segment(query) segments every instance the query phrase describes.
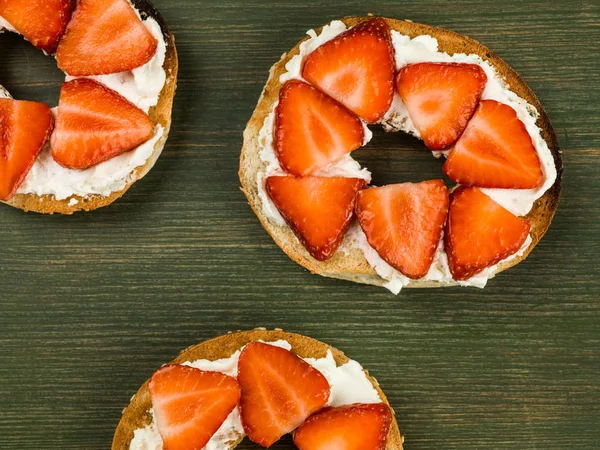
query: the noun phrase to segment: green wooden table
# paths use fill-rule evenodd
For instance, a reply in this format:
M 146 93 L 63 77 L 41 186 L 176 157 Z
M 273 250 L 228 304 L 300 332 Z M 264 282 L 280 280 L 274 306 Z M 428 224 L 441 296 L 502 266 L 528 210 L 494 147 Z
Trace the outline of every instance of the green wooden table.
M 362 1 L 154 0 L 176 35 L 181 65 L 172 136 L 156 168 L 113 207 L 72 217 L 43 217 L 0 206 L 0 449 L 109 449 L 113 431 L 129 398 L 152 372 L 187 346 L 231 330 L 265 326 L 303 333 L 335 345 L 370 369 L 390 398 L 409 449 L 597 449 L 600 426 L 600 181 L 600 1 L 573 1 Z M 289 260 L 260 226 L 239 189 L 237 170 L 243 130 L 266 80 L 268 68 L 308 30 L 339 17 L 369 12 L 447 27 L 485 42 L 521 73 L 540 98 L 556 128 L 566 167 L 562 202 L 549 232 L 527 261 L 494 279 L 485 290 L 458 288 L 438 290 L 408 290 L 396 297 L 381 289 L 313 276 Z M 56 103 L 62 78 L 52 61 L 13 35 L 0 35 L 0 82 L 19 98 Z M 437 177 L 441 167 L 415 139 L 377 132 L 373 145 L 358 158 L 373 170 L 378 183 Z M 292 448 L 288 440 L 274 448 Z M 246 442 L 240 449 L 258 448 Z

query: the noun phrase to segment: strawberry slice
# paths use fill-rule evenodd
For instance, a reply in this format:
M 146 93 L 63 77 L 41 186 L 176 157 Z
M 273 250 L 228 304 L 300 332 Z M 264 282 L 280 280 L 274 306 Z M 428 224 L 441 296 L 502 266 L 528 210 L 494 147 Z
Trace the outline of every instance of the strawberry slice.
M 279 103 L 276 109 L 275 138 L 275 150 L 280 163 L 287 172 L 299 176 L 306 176 L 326 166 L 363 145 L 364 129 L 359 119 L 338 102 L 309 85 L 296 79 L 285 83 L 280 92 Z
M 128 71 L 143 65 L 151 60 L 157 49 L 158 41 L 144 25 L 128 0 L 79 0 L 77 7 L 67 27 L 66 32 L 59 45 L 56 56 L 59 68 L 71 76 L 85 76 L 107 74 Z
M 19 101 L 8 98 L 0 98 L 0 201 L 7 201 L 12 197 L 27 175 L 51 134 L 53 126 L 53 119 L 50 108 L 46 104 L 24 101 Z
M 239 358 L 238 369 L 238 379 L 242 392 L 240 403 L 241 417 L 244 430 L 250 439 L 261 446 L 269 447 L 287 433 L 291 432 L 304 422 L 306 418 L 323 407 L 328 400 L 330 392 L 329 383 L 319 371 L 286 349 L 259 342 L 252 342 L 244 347 Z
M 385 20 L 379 17 L 366 20 L 319 47 L 307 57 L 302 73 L 303 78 L 350 109 L 367 122 L 372 123 L 377 122 L 389 109 L 393 100 L 395 67 L 390 28 Z
M 63 84 L 60 95 L 55 131 L 52 137 L 51 145 L 54 159 L 65 167 L 73 169 L 85 169 L 137 147 L 152 137 L 154 126 L 148 115 L 114 91 L 95 81 L 88 79 L 77 79 Z
M 0 15 L 31 43 L 48 54 L 55 52 L 72 14 L 73 4 L 72 0 L 0 0 Z
M 409 278 L 417 279 L 426 276 L 432 263 L 447 218 L 449 198 L 447 189 L 442 180 L 432 180 L 416 184 L 410 183 L 398 184 L 366 189 L 358 193 L 356 204 L 357 217 L 369 243 L 386 262 Z
M 202 449 L 220 427 L 239 402 L 241 391 L 237 381 L 233 378 L 221 373 L 204 371 L 186 366 L 174 365 L 164 367 L 153 374 L 148 386 L 158 429 L 163 441 L 163 448 L 169 450 L 179 450 Z
M 448 148 L 456 142 L 463 132 L 474 113 L 479 103 L 487 82 L 487 77 L 481 66 L 474 64 L 448 63 L 420 63 L 407 66 L 400 70 L 396 80 L 397 89 L 405 104 L 412 121 L 419 132 L 427 147 L 433 150 L 440 150 Z
M 310 417 L 306 421 L 294 434 L 294 442 L 300 450 L 385 450 L 388 434 L 392 419 L 392 414 L 389 407 L 384 403 L 377 404 L 354 404 L 333 408 L 328 408 Z
M 461 187 L 452 193 L 447 229 L 445 239 L 445 245 L 452 277 L 456 280 L 465 280 L 517 252 L 523 245 L 526 240 L 530 230 L 530 224 L 528 220 L 515 216 L 477 188 L 471 187 L 467 188 Z
M 530 189 L 538 187 L 543 181 L 543 174 L 541 164 L 531 138 L 524 124 L 518 118 L 514 109 L 507 105 L 491 100 L 486 100 L 481 102 L 465 131 L 449 155 L 443 169 L 451 179 L 463 185 L 491 188 Z
M 353 215 L 356 195 L 359 190 L 364 188 L 366 184 L 365 180 L 357 178 L 330 177 L 312 177 L 298 178 L 291 176 L 273 176 L 266 179 L 266 191 L 286 221 L 312 256 L 319 261 L 323 261 L 331 257 L 336 251 L 349 227 Z

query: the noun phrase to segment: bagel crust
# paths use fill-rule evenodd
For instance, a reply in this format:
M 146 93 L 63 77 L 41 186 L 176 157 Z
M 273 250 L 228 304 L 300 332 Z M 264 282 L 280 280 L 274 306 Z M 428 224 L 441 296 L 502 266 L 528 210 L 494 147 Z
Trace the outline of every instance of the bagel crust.
M 260 159 L 259 133 L 278 98 L 282 84 L 279 80 L 281 75 L 286 73 L 286 64 L 299 53 L 300 44 L 310 38 L 307 36 L 277 62 L 270 70 L 270 76 L 264 88 L 255 110 L 244 132 L 243 148 L 241 153 L 239 174 L 242 190 L 246 196 L 250 205 L 264 227 L 274 240 L 290 258 L 313 273 L 324 276 L 379 286 L 383 286 L 387 281 L 379 276 L 367 261 L 359 248 L 353 247 L 344 252 L 338 251 L 327 261 L 317 261 L 306 251 L 294 234 L 290 227 L 279 225 L 264 215 L 257 182 L 258 175 L 266 172 L 266 163 Z M 476 54 L 491 64 L 510 89 L 537 109 L 539 116 L 536 123 L 552 154 L 557 172 L 556 181 L 536 202 L 526 217 L 531 223 L 531 243 L 521 255 L 500 263 L 492 276 L 497 274 L 517 264 L 526 258 L 547 231 L 557 208 L 560 199 L 562 172 L 562 163 L 555 133 L 548 117 L 536 96 L 517 72 L 492 51 L 479 42 L 469 37 L 442 28 L 401 20 L 385 18 L 391 29 L 413 38 L 422 35 L 429 35 L 438 40 L 439 51 L 452 55 L 457 53 Z M 447 286 L 451 284 L 425 280 L 411 280 L 406 287 L 423 288 Z M 348 27 L 354 26 L 369 17 L 347 17 L 341 20 Z M 320 35 L 323 27 L 314 31 Z
M 178 68 L 178 57 L 174 37 L 170 32 L 165 21 L 149 0 L 131 0 L 134 7 L 140 12 L 142 19 L 150 17 L 156 20 L 162 31 L 167 47 L 163 68 L 166 75 L 166 81 L 160 94 L 157 105 L 151 108 L 148 114 L 155 126 L 159 124 L 163 127 L 164 133 L 156 143 L 153 152 L 143 165 L 139 166 L 132 171 L 125 187 L 106 196 L 96 194 L 83 197 L 74 195 L 62 200 L 57 200 L 53 195 L 17 194 L 5 203 L 19 209 L 45 214 L 51 214 L 55 213 L 69 215 L 79 211 L 89 211 L 109 205 L 122 196 L 137 181 L 144 177 L 153 167 L 160 155 L 167 140 L 170 129 L 172 108 L 176 87 Z
M 255 330 L 234 332 L 206 341 L 182 351 L 170 364 L 181 364 L 185 362 L 206 359 L 212 361 L 229 357 L 243 346 L 253 341 L 262 340 L 266 342 L 273 342 L 279 340 L 285 340 L 291 344 L 293 352 L 303 358 L 324 358 L 330 350 L 338 367 L 351 360 L 344 353 L 324 343 L 308 337 L 276 329 L 272 330 L 257 329 Z M 152 421 L 152 417 L 149 412 L 151 403 L 147 380 L 133 397 L 129 405 L 124 411 L 115 433 L 112 445 L 112 450 L 128 450 L 135 430 L 148 426 Z M 388 435 L 386 450 L 401 450 L 403 439 L 401 435 L 394 414 Z M 365 374 L 378 393 L 382 401 L 392 409 L 385 395 L 374 378 L 365 370 Z M 235 448 L 244 438 L 240 436 L 237 442 L 231 444 L 227 450 Z

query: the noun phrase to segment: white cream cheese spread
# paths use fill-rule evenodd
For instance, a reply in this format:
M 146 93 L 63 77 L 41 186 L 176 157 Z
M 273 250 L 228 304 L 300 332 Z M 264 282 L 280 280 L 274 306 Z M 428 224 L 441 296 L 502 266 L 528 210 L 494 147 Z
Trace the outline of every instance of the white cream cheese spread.
M 85 197 L 92 195 L 107 196 L 122 189 L 135 178 L 134 170 L 138 167 L 143 166 L 153 153 L 155 144 L 162 138 L 166 130 L 158 123 L 155 128 L 153 137 L 138 147 L 132 150 L 85 170 L 74 170 L 63 167 L 53 160 L 49 143 L 44 148 L 23 182 L 17 191 L 18 194 L 51 195 L 57 200 L 64 200 L 73 196 Z M 158 41 L 157 51 L 152 59 L 144 65 L 127 72 L 90 77 L 114 90 L 141 109 L 147 112 L 158 103 L 160 94 L 166 82 L 166 74 L 163 68 L 167 46 L 159 25 L 152 17 L 142 19 L 144 24 Z M 17 31 L 0 16 L 0 27 L 15 32 Z M 66 76 L 66 82 L 74 78 Z
M 420 62 L 457 62 L 477 64 L 483 68 L 488 78 L 482 98 L 495 100 L 507 104 L 514 109 L 530 135 L 541 162 L 544 174 L 544 182 L 539 188 L 527 190 L 505 189 L 481 189 L 492 199 L 516 215 L 523 216 L 531 210 L 535 201 L 541 197 L 556 181 L 557 173 L 553 156 L 536 123 L 539 114 L 535 107 L 514 93 L 489 62 L 474 54 L 449 54 L 438 51 L 438 41 L 430 35 L 417 36 L 413 39 L 392 29 L 392 41 L 395 52 L 395 62 L 397 71 L 408 64 Z M 259 134 L 260 157 L 266 164 L 266 170 L 257 175 L 257 186 L 262 205 L 263 215 L 278 225 L 285 225 L 285 222 L 268 196 L 264 187 L 265 178 L 272 175 L 284 175 L 275 155 L 273 139 L 275 105 L 267 118 Z M 369 244 L 358 223 L 353 223 L 339 250 L 347 253 L 352 247 L 361 249 L 367 261 L 382 279 L 386 281 L 385 287 L 397 295 L 411 280 L 386 263 Z M 430 270 L 423 280 L 453 285 L 484 287 L 500 264 L 522 255 L 532 243 L 530 235 L 519 252 L 465 281 L 457 282 L 452 279 L 444 249 L 443 236 L 440 241 Z M 340 21 L 333 21 L 318 34 L 313 30 L 308 31 L 309 38 L 300 45 L 298 54 L 291 58 L 286 65 L 287 72 L 281 75 L 279 82 L 283 83 L 291 79 L 302 79 L 301 72 L 305 58 L 318 47 L 347 30 L 346 25 Z M 379 123 L 388 131 L 401 131 L 420 137 L 409 116 L 408 112 L 399 95 L 395 93 L 392 105 Z M 346 156 L 315 175 L 357 177 L 363 178 L 370 182 L 371 174 L 349 155 Z M 369 141 L 372 135 L 369 131 L 365 136 L 365 143 Z M 437 158 L 445 152 L 433 152 Z
M 381 403 L 381 398 L 367 377 L 362 367 L 358 362 L 351 360 L 338 367 L 330 350 L 327 354 L 324 358 L 304 358 L 304 360 L 323 374 L 329 383 L 331 388 L 330 396 L 327 405 L 335 407 L 355 403 Z M 245 436 L 238 407 L 236 407 L 204 448 L 204 450 L 221 450 L 229 448 L 228 443 L 235 441 L 240 437 Z M 162 450 L 162 440 L 154 419 L 154 413 L 150 411 L 153 418 L 152 423 L 144 428 L 135 430 L 133 439 L 130 445 L 130 450 Z M 216 371 L 237 378 L 237 368 L 239 358 L 242 348 L 228 358 L 213 361 L 199 360 L 183 363 L 187 365 L 205 371 Z M 268 344 L 291 350 L 293 346 L 284 340 L 268 342 Z
M 5 30 L 11 32 L 18 33 L 16 29 L 7 21 L 1 16 L 0 17 L 0 32 L 4 31 Z

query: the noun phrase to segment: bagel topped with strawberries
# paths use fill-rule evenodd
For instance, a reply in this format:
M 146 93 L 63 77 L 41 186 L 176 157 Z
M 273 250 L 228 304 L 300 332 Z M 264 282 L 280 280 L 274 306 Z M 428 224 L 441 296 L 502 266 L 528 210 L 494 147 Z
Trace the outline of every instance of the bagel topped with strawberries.
M 523 260 L 546 233 L 558 205 L 561 188 L 562 164 L 554 131 L 539 101 L 520 76 L 490 50 L 477 41 L 448 30 L 407 21 L 368 16 L 344 18 L 313 31 L 271 68 L 270 76 L 244 134 L 239 175 L 244 193 L 263 226 L 288 256 L 315 274 L 382 286 L 397 294 L 403 287 L 471 286 L 484 287 L 491 277 Z M 369 127 L 379 125 L 389 132 L 405 132 L 420 139 L 436 158 L 445 157 L 442 171 L 452 182 L 448 185 L 441 179 L 377 186 L 370 185 L 372 174 L 350 155 L 373 138 Z
M 161 153 L 170 130 L 172 104 L 176 86 L 178 63 L 174 39 L 161 16 L 148 0 L 0 0 L 0 30 L 18 33 L 39 49 L 55 57 L 59 68 L 66 74 L 66 80 L 61 89 L 58 107 L 53 109 L 43 104 L 13 99 L 5 88 L 0 90 L 0 201 L 26 211 L 69 214 L 82 210 L 87 211 L 108 205 L 120 197 L 152 168 Z
M 203 342 L 182 352 L 177 358 L 154 373 L 133 397 L 124 411 L 114 436 L 112 450 L 229 450 L 234 448 L 246 437 L 262 447 L 270 447 L 287 434 L 292 433 L 294 444 L 301 450 L 401 450 L 403 441 L 392 409 L 377 382 L 362 366 L 334 348 L 308 337 L 276 330 L 257 329 L 228 334 Z

